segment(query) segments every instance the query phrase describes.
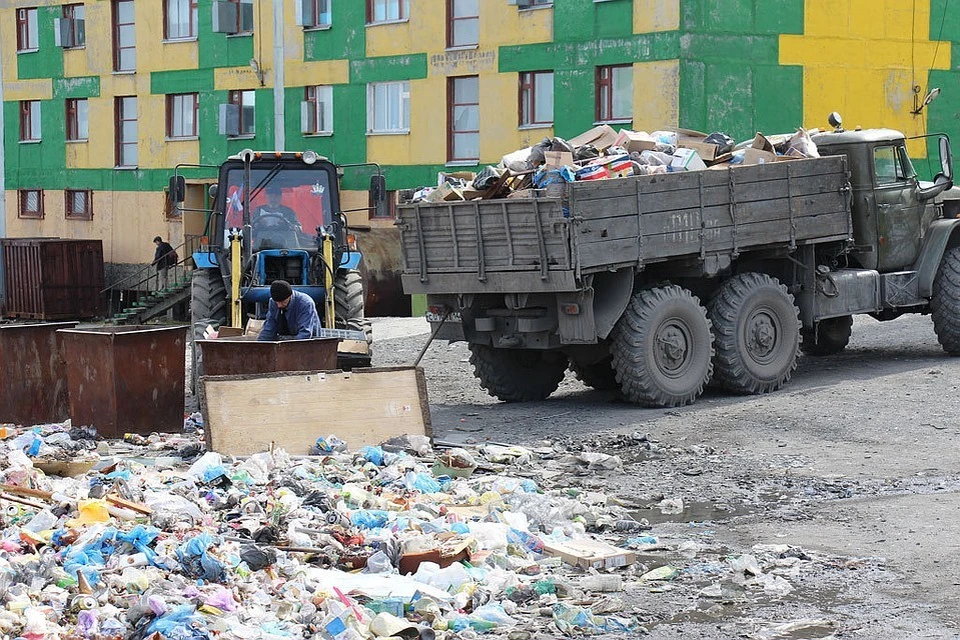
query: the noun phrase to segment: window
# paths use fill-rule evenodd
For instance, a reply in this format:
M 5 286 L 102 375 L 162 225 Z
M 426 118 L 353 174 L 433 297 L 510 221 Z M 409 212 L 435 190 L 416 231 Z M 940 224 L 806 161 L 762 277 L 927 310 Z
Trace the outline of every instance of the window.
M 253 136 L 255 133 L 255 92 L 251 90 L 245 90 L 243 91 L 230 91 L 228 95 L 228 103 L 236 107 L 237 117 L 237 124 L 236 128 L 231 127 L 227 135 L 238 136 Z
M 66 107 L 66 141 L 86 141 L 88 138 L 88 103 L 87 99 L 67 99 L 65 103 Z
M 164 39 L 169 40 L 195 39 L 197 35 L 198 15 L 198 7 L 197 0 L 164 0 Z
M 900 146 L 885 146 L 874 149 L 875 165 L 875 171 L 878 185 L 895 183 L 907 180 L 915 176 L 915 172 L 904 147 Z
M 137 141 L 138 133 L 137 108 L 137 98 L 133 96 L 115 98 L 116 158 L 116 167 L 137 167 L 138 157 Z
M 375 133 L 408 133 L 410 128 L 409 81 L 401 82 L 373 83 L 368 86 L 368 132 Z
M 387 212 L 383 215 L 379 215 L 372 196 L 368 200 L 368 207 L 369 213 L 368 218 L 375 219 L 395 219 L 397 216 L 396 210 L 397 204 L 396 190 L 385 191 L 385 197 L 387 204 Z
M 367 0 L 367 24 L 373 24 L 383 22 L 397 21 L 409 19 L 410 13 L 410 0 Z
M 134 0 L 113 0 L 112 10 L 113 32 L 114 71 L 135 71 L 136 63 L 135 30 L 134 15 Z
M 29 219 L 42 219 L 44 216 L 43 203 L 43 192 L 40 190 L 19 189 L 18 192 L 18 217 Z
M 65 190 L 65 218 L 79 220 L 92 220 L 93 215 L 92 206 L 92 192 L 89 190 Z
M 602 122 L 632 119 L 633 105 L 632 65 L 597 67 L 596 80 L 596 120 Z
M 213 32 L 233 35 L 240 34 L 249 35 L 253 30 L 254 26 L 253 19 L 254 15 L 253 6 L 253 0 L 213 0 Z
M 55 26 L 55 37 L 57 46 L 67 49 L 85 47 L 85 35 L 84 4 L 69 4 L 62 7 L 62 18 L 57 20 Z
M 298 23 L 307 29 L 328 27 L 332 24 L 331 5 L 331 0 L 297 0 L 296 6 L 298 13 Z
M 20 101 L 20 141 L 25 142 L 35 142 L 41 140 L 41 126 L 40 101 Z
M 553 0 L 518 0 L 517 4 L 519 9 L 528 9 L 533 7 L 546 6 L 553 6 Z
M 519 90 L 519 126 L 549 125 L 553 123 L 554 109 L 553 99 L 554 75 L 552 71 L 539 71 L 520 73 Z
M 333 105 L 332 86 L 309 86 L 305 88 L 305 100 L 301 108 L 302 132 L 306 134 L 328 134 L 333 132 Z
M 193 92 L 188 94 L 175 94 L 166 96 L 166 136 L 171 139 L 182 138 L 192 138 L 197 137 L 198 94 Z
M 474 76 L 448 78 L 448 85 L 449 124 L 448 155 L 449 161 L 479 161 L 479 127 L 480 123 L 479 108 L 479 76 Z
M 38 50 L 38 19 L 37 8 L 24 8 L 16 10 L 17 42 L 17 52 L 30 51 Z
M 447 44 L 449 48 L 479 45 L 479 0 L 448 0 L 448 7 Z

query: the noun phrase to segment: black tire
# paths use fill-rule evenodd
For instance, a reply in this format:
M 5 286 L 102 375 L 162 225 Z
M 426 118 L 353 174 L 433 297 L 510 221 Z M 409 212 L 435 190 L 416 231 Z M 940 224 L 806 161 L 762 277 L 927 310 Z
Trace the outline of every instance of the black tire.
M 713 339 L 705 310 L 696 297 L 686 289 L 673 285 L 636 292 L 613 330 L 612 363 L 621 392 L 626 400 L 646 406 L 669 407 L 681 406 L 694 402 L 702 392 L 712 373 Z
M 191 283 L 191 321 L 193 328 L 194 339 L 202 339 L 204 330 L 208 325 L 212 325 L 215 329 L 226 323 L 228 316 L 228 301 L 226 295 L 226 288 L 220 273 L 218 269 L 197 269 L 192 272 Z
M 365 318 L 364 288 L 362 276 L 358 270 L 346 270 L 337 274 L 334 283 L 335 316 L 337 320 L 345 323 L 350 320 Z
M 716 354 L 714 360 L 715 378 L 722 387 L 738 393 L 751 394 L 766 393 L 778 389 L 789 380 L 797 365 L 800 339 L 798 313 L 793 297 L 777 279 L 765 274 L 752 272 L 731 277 L 723 284 L 708 306 L 708 313 L 714 331 Z
M 960 247 L 955 247 L 948 250 L 943 257 L 933 283 L 933 289 L 930 304 L 935 333 L 943 349 L 951 356 L 960 356 Z
M 815 330 L 801 329 L 801 337 L 800 350 L 805 354 L 813 356 L 829 356 L 843 351 L 848 344 L 851 334 L 853 322 L 852 316 L 843 316 L 821 320 L 817 324 Z
M 522 402 L 543 400 L 556 390 L 564 377 L 568 361 L 560 354 L 544 351 L 524 349 L 500 349 L 480 344 L 472 344 L 468 345 L 471 352 L 470 361 L 482 387 L 492 396 L 504 402 Z
M 572 360 L 570 362 L 570 369 L 583 384 L 597 390 L 613 390 L 619 388 L 616 377 L 616 373 L 612 366 L 612 355 L 607 357 L 595 363 L 589 364 L 582 364 Z

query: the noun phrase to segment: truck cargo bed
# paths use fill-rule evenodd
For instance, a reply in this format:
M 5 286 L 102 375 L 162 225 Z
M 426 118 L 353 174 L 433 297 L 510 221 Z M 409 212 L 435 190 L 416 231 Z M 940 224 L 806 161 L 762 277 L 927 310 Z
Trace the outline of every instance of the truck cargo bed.
M 404 265 L 403 282 L 406 293 L 458 293 L 576 291 L 582 275 L 619 267 L 644 265 L 682 258 L 703 258 L 718 254 L 733 255 L 762 248 L 844 240 L 852 235 L 846 157 L 835 156 L 719 169 L 574 183 L 568 186 L 568 198 L 510 199 L 446 203 L 422 203 L 398 207 Z

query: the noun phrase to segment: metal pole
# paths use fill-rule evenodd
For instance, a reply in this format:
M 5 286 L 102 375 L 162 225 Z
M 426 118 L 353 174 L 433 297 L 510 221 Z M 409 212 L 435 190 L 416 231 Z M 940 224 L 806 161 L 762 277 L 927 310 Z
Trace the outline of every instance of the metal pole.
M 274 31 L 274 102 L 275 122 L 274 127 L 275 151 L 285 151 L 285 115 L 284 111 L 285 97 L 285 80 L 284 76 L 285 56 L 284 31 L 284 17 L 283 0 L 273 0 Z
M 6 188 L 4 176 L 5 172 L 4 149 L 0 148 L 0 238 L 6 237 L 6 209 L 5 204 Z M 6 299 L 5 282 L 3 258 L 3 250 L 0 246 L 0 309 L 5 307 Z M 0 109 L 0 145 L 3 145 L 4 135 L 4 120 L 3 109 Z M 0 105 L 3 105 L 3 68 L 0 64 Z

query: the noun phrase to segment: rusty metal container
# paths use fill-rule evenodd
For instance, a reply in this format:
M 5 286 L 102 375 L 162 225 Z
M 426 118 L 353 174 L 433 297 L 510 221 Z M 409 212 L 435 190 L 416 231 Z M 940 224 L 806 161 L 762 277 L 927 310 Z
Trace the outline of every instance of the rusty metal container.
M 62 330 L 58 332 L 63 341 L 70 401 L 70 414 L 74 425 L 93 426 L 103 438 L 119 438 L 125 433 L 178 432 L 183 428 L 185 383 L 185 347 L 187 339 L 187 327 L 118 326 Z
M 6 238 L 1 240 L 5 280 L 6 302 L 3 314 L 7 317 L 41 320 L 85 319 L 105 316 L 106 309 L 102 240 L 75 240 L 40 238 Z
M 260 342 L 248 339 L 221 338 L 214 340 L 198 340 L 201 349 L 203 365 L 203 375 L 244 375 L 296 371 L 337 370 L 337 348 L 339 341 L 334 338 L 317 338 L 302 340 L 291 340 L 272 342 Z
M 11 423 L 28 426 L 63 421 L 69 417 L 68 391 L 62 347 L 62 340 L 56 331 L 76 327 L 76 322 L 37 324 L 12 324 L 0 326 L 0 362 L 4 363 L 6 372 L 0 379 L 0 423 Z

